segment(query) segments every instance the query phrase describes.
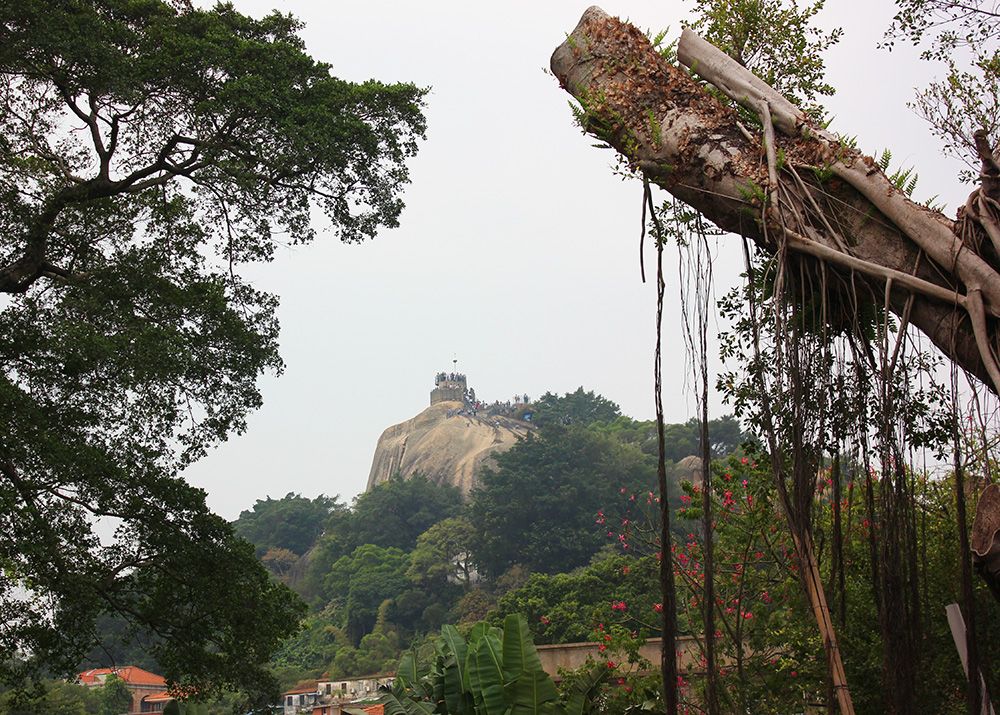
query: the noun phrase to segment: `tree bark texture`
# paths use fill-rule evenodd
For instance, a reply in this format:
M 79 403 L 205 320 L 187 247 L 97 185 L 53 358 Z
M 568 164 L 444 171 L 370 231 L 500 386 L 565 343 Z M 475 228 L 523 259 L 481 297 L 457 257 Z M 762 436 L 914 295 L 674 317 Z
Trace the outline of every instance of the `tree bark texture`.
M 659 55 L 642 32 L 592 6 L 551 58 L 551 68 L 563 87 L 581 103 L 583 129 L 614 147 L 629 166 L 696 209 L 722 229 L 751 238 L 762 249 L 773 254 L 783 248 L 808 267 L 824 261 L 828 304 L 848 329 L 862 304 L 887 308 L 921 330 L 948 357 L 995 392 L 1000 392 L 997 353 L 1000 306 L 1000 261 L 982 205 L 972 198 L 956 221 L 912 201 L 889 180 L 873 160 L 821 129 L 770 87 L 687 29 L 678 48 L 678 59 L 761 119 L 764 128 L 740 117 L 740 111 L 723 103 L 688 71 Z
M 971 546 L 975 568 L 986 582 L 995 598 L 1000 602 L 1000 485 L 992 484 L 984 489 L 979 498 L 976 514 L 972 529 Z

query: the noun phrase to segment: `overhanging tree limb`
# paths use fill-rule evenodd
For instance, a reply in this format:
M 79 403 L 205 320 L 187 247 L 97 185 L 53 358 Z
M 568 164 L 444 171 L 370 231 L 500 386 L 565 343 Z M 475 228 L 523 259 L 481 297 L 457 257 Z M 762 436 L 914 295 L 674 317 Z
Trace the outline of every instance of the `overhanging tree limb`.
M 907 198 L 870 158 L 821 129 L 767 85 L 688 30 L 682 35 L 678 58 L 759 117 L 763 101 L 777 130 L 773 150 L 778 159 L 777 188 L 769 175 L 766 142 L 744 128 L 738 111 L 724 104 L 686 71 L 659 55 L 640 31 L 592 7 L 552 57 L 551 68 L 562 84 L 582 105 L 580 118 L 585 130 L 615 147 L 633 167 L 726 230 L 750 237 L 763 250 L 774 253 L 780 236 L 788 237 L 787 247 L 812 261 L 824 261 L 843 286 L 861 285 L 861 300 L 880 305 L 890 278 L 889 308 L 898 315 L 904 314 L 951 359 L 999 393 L 1000 370 L 996 358 L 1000 309 L 1000 260 L 982 223 L 964 210 L 956 222 Z M 836 304 L 838 291 L 845 314 L 848 310 L 847 289 L 834 286 L 831 304 Z
M 631 168 L 667 190 L 724 229 L 752 239 L 763 251 L 777 257 L 774 292 L 793 301 L 820 299 L 824 334 L 862 334 L 857 307 L 866 304 L 888 332 L 889 321 L 880 317 L 890 310 L 925 333 L 952 361 L 1000 395 L 1000 366 L 997 355 L 1000 302 L 1000 246 L 995 209 L 1000 208 L 1000 193 L 989 175 L 997 161 L 987 142 L 979 141 L 986 178 L 955 221 L 909 200 L 871 158 L 822 129 L 760 79 L 688 30 L 678 45 L 678 60 L 715 87 L 709 89 L 656 52 L 642 32 L 591 7 L 568 39 L 553 54 L 551 68 L 562 84 L 582 105 L 578 117 L 584 129 L 617 149 Z M 813 482 L 798 452 L 793 461 L 794 500 L 782 498 L 810 603 L 820 628 L 841 713 L 854 712 L 815 557 L 807 517 Z M 778 488 L 785 482 L 772 427 L 771 451 Z M 793 450 L 801 448 L 801 422 L 797 423 Z M 739 104 L 742 110 L 719 100 L 720 93 Z

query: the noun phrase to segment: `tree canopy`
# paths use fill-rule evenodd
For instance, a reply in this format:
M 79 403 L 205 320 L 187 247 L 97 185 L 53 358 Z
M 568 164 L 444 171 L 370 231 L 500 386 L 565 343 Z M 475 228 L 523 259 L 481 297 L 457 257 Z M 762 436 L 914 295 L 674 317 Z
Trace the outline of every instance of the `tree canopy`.
M 409 158 L 423 135 L 422 90 L 411 85 L 343 82 L 305 52 L 296 19 L 277 13 L 254 20 L 225 3 L 205 11 L 183 1 L 143 0 L 24 1 L 0 6 L 0 294 L 0 527 L 8 537 L 0 545 L 0 560 L 7 576 L 0 584 L 0 649 L 17 657 L 0 661 L 0 682 L 17 683 L 43 666 L 50 672 L 70 672 L 95 639 L 94 618 L 111 611 L 158 635 L 157 656 L 167 676 L 208 692 L 217 686 L 266 691 L 273 682 L 259 667 L 281 638 L 295 629 L 300 611 L 291 593 L 271 582 L 230 526 L 206 510 L 204 493 L 180 480 L 178 472 L 226 436 L 245 427 L 246 413 L 262 403 L 256 380 L 265 371 L 280 371 L 274 297 L 253 288 L 238 273 L 245 262 L 270 260 L 279 241 L 311 241 L 314 208 L 326 215 L 331 231 L 345 241 L 358 241 L 397 224 Z
M 285 549 L 297 556 L 304 555 L 322 533 L 332 513 L 346 508 L 337 499 L 321 495 L 311 500 L 293 492 L 280 499 L 258 499 L 251 510 L 244 510 L 233 524 L 237 534 L 254 544 L 259 557 L 271 549 Z
M 586 564 L 605 542 L 604 536 L 595 523 L 599 510 L 612 508 L 621 492 L 647 491 L 656 483 L 653 462 L 638 449 L 579 425 L 564 426 L 556 424 L 542 430 L 496 458 L 497 467 L 483 469 L 480 485 L 471 493 L 470 519 L 477 531 L 472 545 L 476 561 L 489 575 L 498 576 L 517 562 L 533 571 L 555 573 Z
M 384 548 L 371 544 L 364 544 L 349 555 L 343 556 L 334 563 L 324 581 L 326 593 L 340 614 L 340 625 L 345 628 L 349 636 L 355 644 L 374 627 L 379 607 L 383 601 L 397 595 L 400 590 L 400 584 L 404 583 L 408 559 L 403 551 L 394 547 Z
M 403 479 L 399 474 L 359 495 L 355 500 L 350 511 L 335 514 L 328 524 L 327 535 L 343 545 L 346 553 L 363 544 L 373 544 L 384 547 L 394 547 L 406 550 L 412 549 L 420 535 L 433 525 L 446 518 L 456 516 L 462 511 L 462 498 L 459 488 L 446 484 L 437 484 L 419 473 Z
M 591 424 L 595 422 L 610 422 L 621 414 L 619 406 L 613 402 L 592 391 L 585 391 L 581 385 L 576 391 L 559 396 L 548 391 L 533 404 L 535 414 L 532 421 L 540 426 L 550 424 Z

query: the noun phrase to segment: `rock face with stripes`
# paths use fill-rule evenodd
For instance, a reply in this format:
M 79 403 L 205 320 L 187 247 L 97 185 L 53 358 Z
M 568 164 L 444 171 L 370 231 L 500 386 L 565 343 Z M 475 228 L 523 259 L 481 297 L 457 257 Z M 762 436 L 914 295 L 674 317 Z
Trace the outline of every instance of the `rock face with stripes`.
M 374 455 L 367 485 L 368 490 L 398 473 L 405 478 L 419 473 L 438 483 L 456 485 L 466 497 L 475 484 L 481 467 L 496 454 L 510 448 L 533 429 L 531 424 L 507 415 L 488 414 L 486 410 L 476 410 L 459 401 L 439 401 L 431 405 L 413 418 L 387 428 L 378 440 Z

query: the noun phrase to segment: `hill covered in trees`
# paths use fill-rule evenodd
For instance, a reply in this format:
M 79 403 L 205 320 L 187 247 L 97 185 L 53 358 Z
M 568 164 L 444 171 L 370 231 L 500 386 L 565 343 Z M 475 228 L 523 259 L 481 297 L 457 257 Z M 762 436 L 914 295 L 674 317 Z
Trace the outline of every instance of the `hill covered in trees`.
M 311 607 L 302 630 L 291 636 L 273 664 L 286 684 L 324 673 L 336 677 L 394 669 L 401 650 L 428 637 L 446 623 L 470 624 L 498 612 L 500 602 L 518 603 L 516 594 L 534 577 L 553 577 L 625 556 L 617 532 L 606 525 L 623 521 L 633 503 L 621 501 L 623 495 L 647 494 L 655 488 L 655 425 L 623 416 L 617 404 L 582 388 L 562 396 L 548 393 L 532 404 L 537 427 L 480 470 L 474 487 L 463 500 L 462 492 L 434 473 L 403 478 L 398 474 L 355 498 L 350 505 L 335 497 L 308 498 L 295 494 L 260 500 L 234 522 L 236 532 L 254 543 L 257 555 L 274 576 L 294 588 Z M 692 454 L 698 447 L 697 423 L 668 425 L 668 458 L 674 462 Z M 715 453 L 721 456 L 738 450 L 741 437 L 737 421 L 727 417 L 711 423 Z M 675 478 L 672 489 L 678 508 L 682 505 L 683 491 Z M 575 637 L 581 635 L 580 625 L 565 630 Z M 614 583 L 592 594 L 612 591 Z
M 637 649 L 641 640 L 658 634 L 661 611 L 654 424 L 624 417 L 613 403 L 583 390 L 563 396 L 545 396 L 549 417 L 481 473 L 477 487 L 464 499 L 460 490 L 425 475 L 390 479 L 346 503 L 338 497 L 289 495 L 259 500 L 232 524 L 275 579 L 292 587 L 309 607 L 299 629 L 288 632 L 282 648 L 267 666 L 285 689 L 323 677 L 334 679 L 393 670 L 409 648 L 426 658 L 442 625 L 454 624 L 464 633 L 480 622 L 501 626 L 508 615 L 521 614 L 537 644 L 597 641 L 615 675 L 601 691 L 602 712 L 624 713 L 655 697 L 657 687 Z M 728 706 L 778 714 L 822 695 L 826 680 L 822 649 L 810 627 L 790 539 L 777 522 L 774 484 L 757 445 L 740 442 L 739 425 L 730 417 L 711 422 L 714 535 L 718 634 Z M 870 599 L 869 521 L 859 465 L 846 463 L 826 470 L 816 486 L 816 532 L 829 533 L 835 516 L 834 481 L 839 481 L 841 525 L 847 536 L 836 561 L 829 538 L 817 540 L 817 558 L 833 585 L 831 608 L 839 620 L 855 702 L 870 713 L 882 705 L 876 606 Z M 925 648 L 951 656 L 950 633 L 933 605 L 954 600 L 955 580 L 949 574 L 954 526 L 949 481 L 915 476 L 925 497 L 915 518 L 924 547 Z M 680 633 L 700 637 L 704 574 L 700 486 L 671 469 L 670 494 Z M 960 700 L 961 674 L 957 657 L 941 657 L 925 664 L 920 696 L 932 712 L 946 712 Z M 98 665 L 108 656 L 156 669 L 147 649 L 156 634 L 130 634 L 119 621 L 102 620 L 103 648 L 91 653 L 86 665 Z M 698 445 L 696 421 L 666 426 L 668 459 L 679 462 Z M 96 701 L 61 685 L 36 703 L 68 702 L 71 712 L 98 712 Z M 683 674 L 685 697 L 701 698 L 697 674 Z M 204 706 L 206 713 L 221 713 L 233 704 L 225 699 Z M 1000 643 L 995 623 L 986 623 L 985 642 Z

